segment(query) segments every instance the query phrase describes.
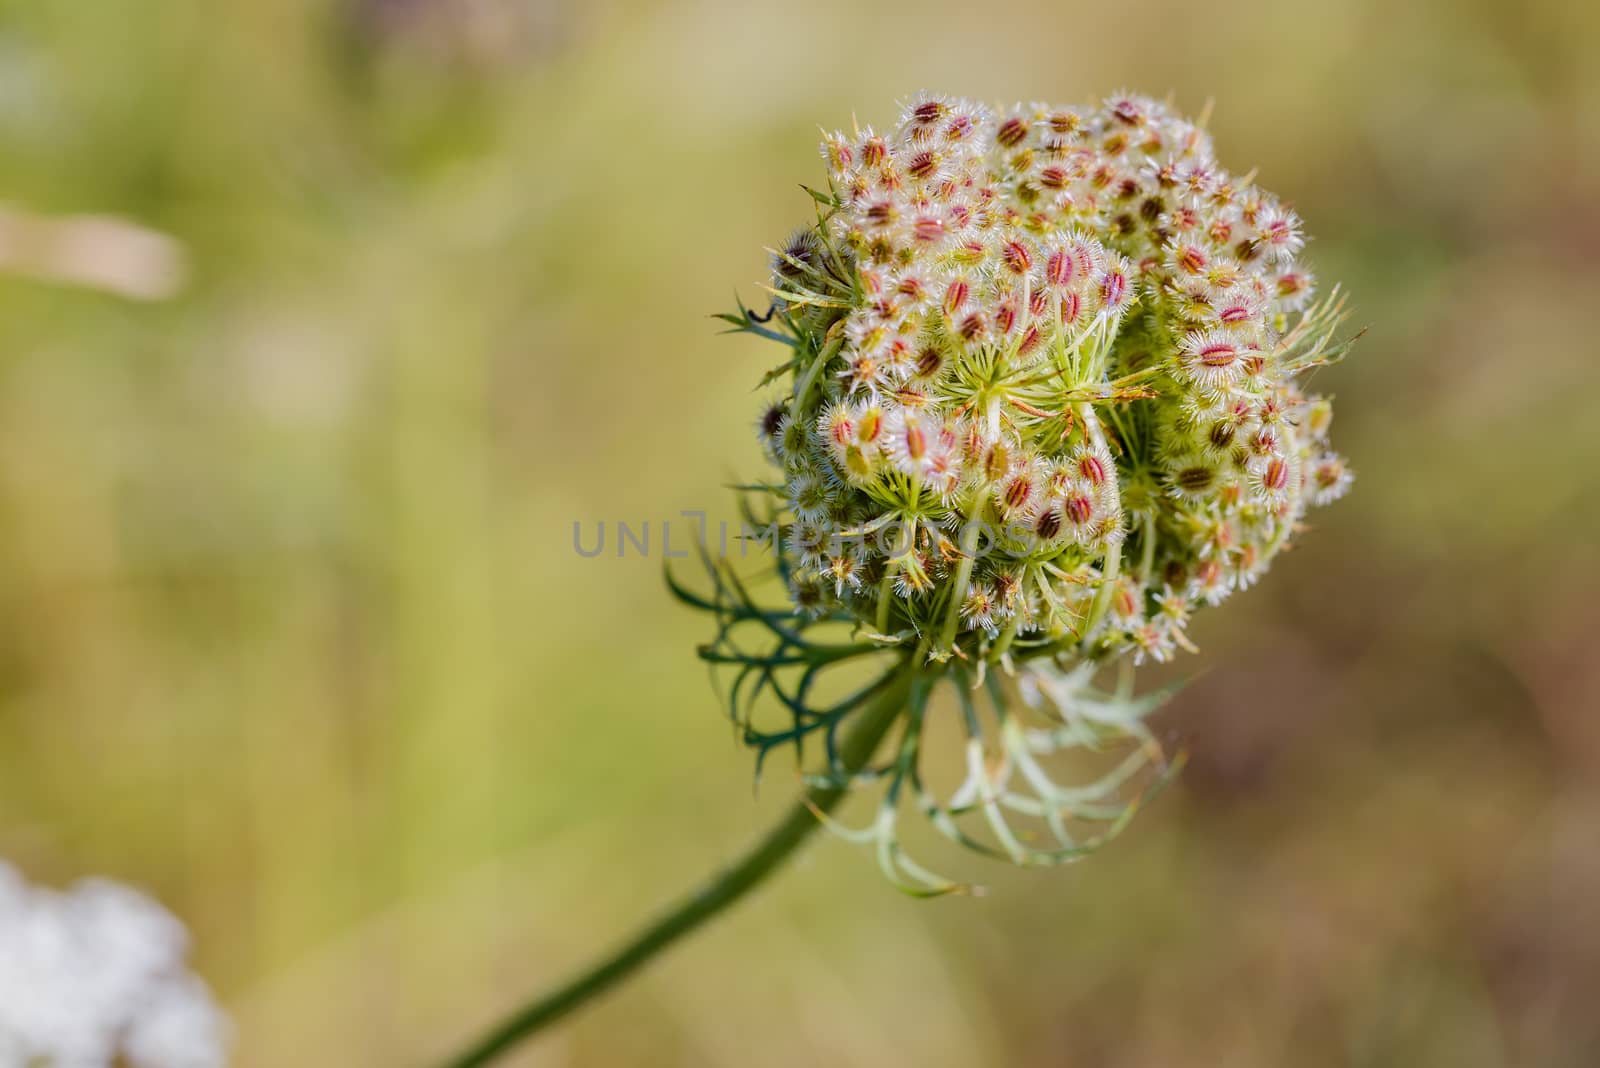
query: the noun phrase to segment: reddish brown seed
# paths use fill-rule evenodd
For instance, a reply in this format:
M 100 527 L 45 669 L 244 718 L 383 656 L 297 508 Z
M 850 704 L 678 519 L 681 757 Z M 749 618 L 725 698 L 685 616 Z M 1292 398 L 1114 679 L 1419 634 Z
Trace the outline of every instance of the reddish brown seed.
M 996 329 L 1001 336 L 1009 334 L 1016 320 L 1016 310 L 1011 304 L 1005 304 L 998 309 L 995 316 Z
M 1075 494 L 1065 499 L 1064 508 L 1067 517 L 1075 524 L 1080 526 L 1088 522 L 1093 516 L 1093 501 L 1088 497 L 1081 494 Z
M 1004 502 L 1011 511 L 1021 509 L 1028 501 L 1033 493 L 1033 486 L 1030 480 L 1025 477 L 1019 476 L 1014 478 L 1007 484 L 1004 495 Z
M 1037 326 L 1029 328 L 1018 347 L 1018 353 L 1025 356 L 1031 353 L 1039 344 L 1041 340 L 1041 333 Z
M 919 104 L 913 111 L 913 115 L 916 121 L 923 124 L 935 122 L 942 118 L 946 112 L 946 106 L 942 101 L 930 100 Z
M 1088 454 L 1081 457 L 1078 462 L 1078 470 L 1080 475 L 1092 485 L 1097 486 L 1103 485 L 1108 477 L 1106 467 L 1100 458 L 1092 454 Z
M 1019 117 L 1011 117 L 1001 124 L 996 134 L 996 140 L 1003 147 L 1010 148 L 1020 143 L 1026 136 L 1028 127 L 1026 122 Z
M 1047 258 L 1045 266 L 1045 279 L 1049 284 L 1057 286 L 1065 286 L 1070 285 L 1074 274 L 1075 266 L 1072 256 L 1066 250 L 1058 250 L 1051 253 Z
M 1122 304 L 1127 297 L 1128 281 L 1126 277 L 1121 271 L 1114 270 L 1108 272 L 1101 282 L 1100 287 L 1100 293 L 1102 301 L 1106 306 L 1114 308 Z
M 1269 491 L 1278 492 L 1286 488 L 1289 478 L 1289 469 L 1287 464 L 1283 459 L 1275 458 L 1268 463 L 1263 475 L 1263 484 Z
M 936 374 L 942 367 L 945 359 L 944 355 L 937 347 L 930 345 L 924 347 L 919 353 L 917 363 L 918 374 L 923 377 L 930 377 Z
M 1238 359 L 1238 350 L 1232 346 L 1221 342 L 1206 345 L 1197 351 L 1196 358 L 1199 363 L 1207 367 L 1220 369 L 1230 367 Z
M 1182 489 L 1191 492 L 1202 492 L 1210 487 L 1215 479 L 1215 472 L 1211 469 L 1202 465 L 1181 469 L 1175 476 L 1175 480 Z
M 990 481 L 996 481 L 1003 475 L 1010 465 L 1009 451 L 1003 443 L 997 442 L 990 447 L 983 459 L 983 469 L 986 479 Z
M 907 456 L 914 461 L 919 461 L 925 457 L 927 450 L 927 443 L 925 431 L 919 423 L 909 422 L 904 431 L 903 442 Z
M 947 315 L 952 315 L 966 303 L 970 292 L 970 288 L 967 282 L 961 279 L 954 279 L 947 287 L 943 308 Z
M 1067 326 L 1077 321 L 1081 313 L 1081 298 L 1077 293 L 1069 292 L 1062 295 L 1060 313 L 1061 322 Z
M 1035 533 L 1042 539 L 1048 540 L 1057 536 L 1061 530 L 1062 522 L 1061 515 L 1052 509 L 1048 509 L 1039 515 L 1035 523 Z
M 1031 253 L 1026 245 L 1018 241 L 1010 241 L 1002 248 L 1002 260 L 1008 269 L 1014 273 L 1020 275 L 1026 273 L 1031 266 Z
M 932 151 L 922 151 L 913 155 L 907 165 L 907 172 L 914 178 L 922 180 L 934 175 L 939 163 L 936 156 Z
M 1183 270 L 1192 274 L 1197 274 L 1204 270 L 1209 264 L 1209 259 L 1202 249 L 1194 245 L 1186 245 L 1181 248 L 1176 261 L 1178 266 Z

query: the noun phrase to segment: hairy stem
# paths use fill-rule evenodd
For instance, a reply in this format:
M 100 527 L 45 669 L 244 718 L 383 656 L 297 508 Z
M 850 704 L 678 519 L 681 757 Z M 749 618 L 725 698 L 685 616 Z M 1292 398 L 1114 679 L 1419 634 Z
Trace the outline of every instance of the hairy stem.
M 843 781 L 837 785 L 812 787 L 777 826 L 736 864 L 713 877 L 708 883 L 594 965 L 547 994 L 518 1009 L 465 1052 L 445 1063 L 451 1068 L 474 1068 L 490 1063 L 512 1047 L 608 990 L 681 938 L 729 907 L 771 875 L 819 827 L 818 813 L 828 814 L 847 792 Z M 853 726 L 837 749 L 838 763 L 833 770 L 843 776 L 856 774 L 869 762 L 884 737 L 904 711 L 920 657 L 914 654 L 892 670 L 856 715 Z

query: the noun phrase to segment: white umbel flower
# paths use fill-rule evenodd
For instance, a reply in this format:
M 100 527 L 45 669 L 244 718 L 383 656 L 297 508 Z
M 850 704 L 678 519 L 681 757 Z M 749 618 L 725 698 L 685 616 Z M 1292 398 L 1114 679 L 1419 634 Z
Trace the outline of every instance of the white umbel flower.
M 94 878 L 61 892 L 29 886 L 11 867 L 0 861 L 0 1068 L 106 1068 L 125 1064 L 141 1068 L 218 1068 L 226 1064 L 228 1026 L 205 984 L 187 969 L 188 938 L 183 926 L 157 903 L 128 887 Z

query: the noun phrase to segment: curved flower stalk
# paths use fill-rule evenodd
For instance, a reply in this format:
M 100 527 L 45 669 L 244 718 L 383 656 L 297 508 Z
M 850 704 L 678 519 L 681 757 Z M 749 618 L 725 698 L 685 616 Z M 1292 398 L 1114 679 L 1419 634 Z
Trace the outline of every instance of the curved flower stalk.
M 802 803 L 749 855 L 589 971 L 514 1015 L 454 1065 L 480 1065 L 622 978 L 760 882 L 821 823 L 870 848 L 892 883 L 917 896 L 973 889 L 916 861 L 901 842 L 902 813 L 916 812 L 940 835 L 975 853 L 1027 867 L 1074 861 L 1113 838 L 1175 770 L 1144 721 L 1168 694 L 1134 695 L 1134 668 L 1196 650 L 1186 631 L 1193 615 L 1254 584 L 1303 527 L 1307 511 L 1342 496 L 1352 476 L 1329 442 L 1332 403 L 1306 390 L 1307 372 L 1341 359 L 1354 339 L 1337 336 L 1345 312 L 1336 288 L 1320 301 L 1299 255 L 1306 240 L 1293 210 L 1216 160 L 1205 126 L 1145 97 L 1120 93 L 1088 108 L 1026 104 L 997 110 L 965 100 L 922 93 L 885 133 L 866 127 L 824 135 L 825 189 L 810 190 L 816 218 L 771 252 L 770 306 L 760 315 L 743 305 L 720 319 L 783 348 L 755 426 L 776 477 L 744 489 L 747 520 L 777 535 L 772 567 L 788 603 L 758 601 L 728 563 L 707 559 L 710 592 L 698 593 L 670 578 L 675 595 L 716 622 L 701 656 L 723 677 L 729 715 L 761 767 L 774 749 L 790 747 L 807 776 Z M 877 805 L 862 827 L 837 824 L 831 811 L 849 793 L 874 793 Z M 953 754 L 934 735 L 954 722 L 962 737 Z

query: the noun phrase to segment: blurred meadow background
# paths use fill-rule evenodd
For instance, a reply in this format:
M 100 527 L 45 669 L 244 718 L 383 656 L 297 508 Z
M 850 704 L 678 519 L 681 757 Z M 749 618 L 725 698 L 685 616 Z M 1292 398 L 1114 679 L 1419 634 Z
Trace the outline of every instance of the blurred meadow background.
M 0 854 L 41 882 L 102 873 L 149 888 L 192 926 L 198 963 L 236 1020 L 238 1065 L 423 1066 L 605 946 L 744 847 L 792 798 L 789 766 L 775 760 L 759 792 L 693 651 L 706 625 L 667 597 L 659 558 L 578 557 L 572 525 L 733 513 L 722 484 L 759 471 L 753 386 L 776 353 L 753 338 L 719 338 L 709 314 L 758 297 L 764 253 L 812 210 L 798 183 L 821 182 L 817 125 L 886 124 L 919 87 L 991 99 L 1079 101 L 1129 86 L 1199 112 L 1211 98 L 1219 157 L 1294 203 L 1313 238 L 1306 255 L 1324 284 L 1343 280 L 1366 336 L 1347 363 L 1320 374 L 1358 482 L 1258 587 L 1196 624 L 1204 671 L 1161 720 L 1191 753 L 1183 779 L 1090 863 L 1042 874 L 956 857 L 944 866 L 990 886 L 985 899 L 905 900 L 847 843 L 822 839 L 773 885 L 629 986 L 508 1060 L 526 1066 L 1589 1066 L 1600 1062 L 1600 471 L 1600 9 L 1568 0 L 1269 3 L 754 4 L 475 0 L 4 1 L 0 13 Z

